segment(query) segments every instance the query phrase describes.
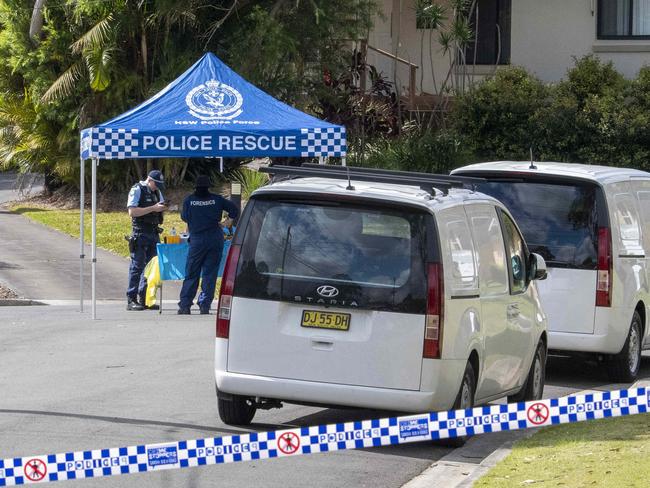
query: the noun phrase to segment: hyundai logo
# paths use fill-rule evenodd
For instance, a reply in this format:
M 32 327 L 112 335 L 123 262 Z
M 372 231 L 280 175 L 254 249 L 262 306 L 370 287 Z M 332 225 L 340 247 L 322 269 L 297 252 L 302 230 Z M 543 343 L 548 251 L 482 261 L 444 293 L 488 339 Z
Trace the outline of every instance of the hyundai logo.
M 331 298 L 335 297 L 339 294 L 339 290 L 336 288 L 332 286 L 328 285 L 324 285 L 317 288 L 317 293 L 322 296 L 324 297 Z

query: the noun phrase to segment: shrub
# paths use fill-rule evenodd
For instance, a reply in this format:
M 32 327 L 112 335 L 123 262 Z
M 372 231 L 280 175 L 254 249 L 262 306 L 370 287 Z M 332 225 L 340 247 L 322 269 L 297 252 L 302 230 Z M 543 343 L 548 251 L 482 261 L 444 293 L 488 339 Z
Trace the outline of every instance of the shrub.
M 349 158 L 350 164 L 371 167 L 433 173 L 447 173 L 454 168 L 468 163 L 472 157 L 472 153 L 467 144 L 458 134 L 451 130 L 426 130 L 413 127 L 403 131 L 403 135 L 396 139 L 378 139 L 365 145 L 363 159 L 361 159 L 360 148 L 354 146 Z
M 605 64 L 593 55 L 575 61 L 575 66 L 568 71 L 566 79 L 557 84 L 545 86 L 520 68 L 511 68 L 499 71 L 495 77 L 484 82 L 459 99 L 452 114 L 453 127 L 471 141 L 478 159 L 528 159 L 531 146 L 536 159 L 602 164 L 613 166 L 627 166 L 650 170 L 650 67 L 643 67 L 634 81 L 626 80 L 615 70 L 611 62 Z
M 498 70 L 495 76 L 479 84 L 457 100 L 451 115 L 452 126 L 471 142 L 478 158 L 519 159 L 528 157 L 530 147 L 536 143 L 534 139 L 536 132 L 531 116 L 544 105 L 549 92 L 548 88 L 540 81 L 526 72 L 523 68 L 514 67 Z
M 613 91 L 622 90 L 627 83 L 623 76 L 615 70 L 612 62 L 603 63 L 601 60 L 593 55 L 589 55 L 575 60 L 575 66 L 567 72 L 567 79 L 557 86 L 560 91 L 565 90 L 574 95 L 581 107 L 590 97 L 607 95 Z

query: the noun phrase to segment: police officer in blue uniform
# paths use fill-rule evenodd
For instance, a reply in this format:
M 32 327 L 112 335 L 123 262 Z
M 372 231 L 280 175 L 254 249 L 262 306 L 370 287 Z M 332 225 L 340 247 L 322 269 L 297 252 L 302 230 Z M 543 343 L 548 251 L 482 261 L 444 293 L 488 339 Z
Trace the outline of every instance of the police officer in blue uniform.
M 189 252 L 186 267 L 186 276 L 181 289 L 178 314 L 189 314 L 201 277 L 201 292 L 197 301 L 201 314 L 208 314 L 214 297 L 217 275 L 224 243 L 223 231 L 220 224 L 223 212 L 227 210 L 230 221 L 225 222 L 226 227 L 232 225 L 232 220 L 237 218 L 239 213 L 238 207 L 230 201 L 219 195 L 211 193 L 209 189 L 211 185 L 209 177 L 202 175 L 197 178 L 194 193 L 185 198 L 182 208 L 181 217 L 188 225 L 189 233 Z
M 131 261 L 129 271 L 129 280 L 127 292 L 127 310 L 159 309 L 157 305 L 146 307 L 145 302 L 147 282 L 144 272 L 145 265 L 157 254 L 156 245 L 159 241 L 159 226 L 163 221 L 163 213 L 167 208 L 161 190 L 165 189 L 164 179 L 160 170 L 152 170 L 146 180 L 139 182 L 132 187 L 129 194 L 127 206 L 129 215 L 132 219 L 132 233 L 129 239 L 129 246 Z

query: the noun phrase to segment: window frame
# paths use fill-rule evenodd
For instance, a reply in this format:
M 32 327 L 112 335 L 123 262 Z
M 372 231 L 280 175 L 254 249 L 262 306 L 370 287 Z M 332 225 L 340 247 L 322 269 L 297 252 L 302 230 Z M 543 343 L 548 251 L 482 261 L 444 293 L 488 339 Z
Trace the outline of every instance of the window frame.
M 512 296 L 520 295 L 526 293 L 530 284 L 530 280 L 528 278 L 529 258 L 530 254 L 525 240 L 513 217 L 508 214 L 505 210 L 499 207 L 496 207 L 497 212 L 501 226 L 508 270 L 509 294 Z M 512 268 L 512 263 L 508 246 L 509 235 L 507 235 L 505 218 L 508 218 L 512 223 L 516 232 L 521 240 L 523 248 L 523 256 L 522 263 L 524 275 L 524 287 L 519 291 L 513 291 L 514 283 L 514 274 Z
M 650 40 L 650 34 L 638 35 L 629 34 L 627 35 L 606 35 L 602 33 L 602 19 L 601 12 L 603 12 L 603 3 L 607 0 L 598 0 L 597 4 L 596 21 L 596 36 L 598 40 Z M 634 15 L 633 2 L 636 0 L 627 0 L 629 3 L 629 10 L 628 27 L 630 34 L 633 29 Z

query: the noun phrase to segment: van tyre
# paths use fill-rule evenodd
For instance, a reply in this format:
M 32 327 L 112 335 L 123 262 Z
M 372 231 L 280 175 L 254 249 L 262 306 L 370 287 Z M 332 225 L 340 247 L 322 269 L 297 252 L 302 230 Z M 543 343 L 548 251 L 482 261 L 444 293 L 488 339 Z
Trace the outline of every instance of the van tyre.
M 251 398 L 238 395 L 224 395 L 219 392 L 217 396 L 219 417 L 225 424 L 242 426 L 250 424 L 256 412 L 255 404 Z
M 470 362 L 468 362 L 465 369 L 459 392 L 452 408 L 453 410 L 471 408 L 474 406 L 474 401 L 476 389 L 476 376 L 473 368 Z M 455 448 L 462 447 L 470 436 L 463 436 L 449 439 L 444 443 L 447 445 Z
M 528 401 L 537 400 L 542 399 L 545 383 L 546 359 L 547 354 L 546 347 L 543 341 L 539 341 L 525 384 L 519 393 L 508 396 L 508 403 L 515 403 Z
M 608 365 L 608 375 L 613 382 L 630 383 L 636 380 L 639 370 L 641 362 L 642 321 L 638 311 L 634 311 L 632 320 L 626 341 L 620 353 L 612 356 Z

